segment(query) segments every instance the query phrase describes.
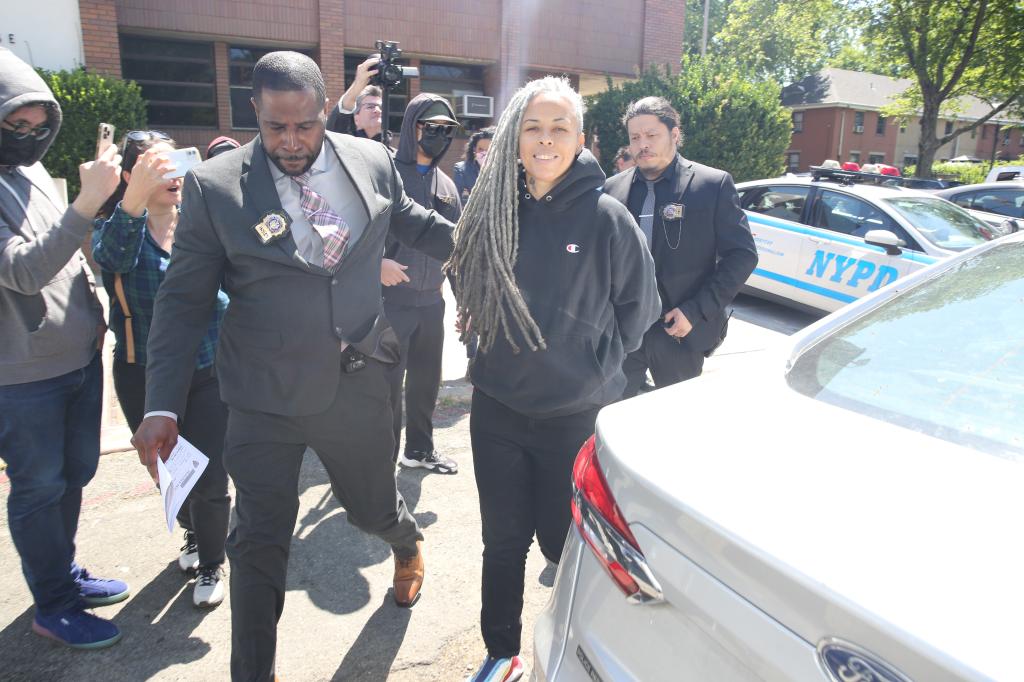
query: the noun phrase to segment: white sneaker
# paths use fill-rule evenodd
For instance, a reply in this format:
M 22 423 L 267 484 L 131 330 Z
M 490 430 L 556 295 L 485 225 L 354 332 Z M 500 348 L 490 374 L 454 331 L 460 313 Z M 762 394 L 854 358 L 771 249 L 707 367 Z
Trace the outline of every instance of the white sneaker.
M 179 568 L 186 573 L 192 573 L 196 572 L 199 566 L 199 554 L 194 532 L 187 530 L 184 533 L 184 542 L 178 560 Z
M 224 572 L 221 566 L 203 566 L 198 568 L 193 595 L 193 602 L 196 607 L 213 607 L 219 605 L 224 599 L 224 587 L 223 582 Z

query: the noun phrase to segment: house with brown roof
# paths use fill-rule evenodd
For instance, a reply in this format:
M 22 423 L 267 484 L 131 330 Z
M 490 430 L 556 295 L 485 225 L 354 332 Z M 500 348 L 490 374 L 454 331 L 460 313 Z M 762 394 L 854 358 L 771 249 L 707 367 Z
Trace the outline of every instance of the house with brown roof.
M 898 120 L 883 116 L 880 111 L 912 85 L 912 80 L 834 68 L 828 68 L 782 89 L 782 104 L 791 110 L 793 130 L 790 146 L 786 153 L 787 171 L 803 171 L 828 159 L 866 163 L 885 163 L 902 168 L 917 163 L 920 117 Z M 997 115 L 970 133 L 962 134 L 939 149 L 935 158 L 940 161 L 962 156 L 986 160 L 994 157 L 998 160 L 1013 159 L 1024 153 L 1024 139 L 1021 126 L 1024 122 L 1001 115 Z M 962 111 L 953 117 L 939 121 L 938 134 L 947 133 L 967 122 L 976 121 L 990 111 L 988 104 L 973 98 L 966 98 Z

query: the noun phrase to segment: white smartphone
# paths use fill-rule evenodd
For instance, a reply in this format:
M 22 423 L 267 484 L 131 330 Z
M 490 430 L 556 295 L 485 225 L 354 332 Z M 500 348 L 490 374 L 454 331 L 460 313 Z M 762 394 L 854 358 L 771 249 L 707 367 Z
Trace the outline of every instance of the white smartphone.
M 96 154 L 95 158 L 98 158 L 107 148 L 113 144 L 115 127 L 108 123 L 99 123 L 98 127 L 96 149 Z
M 190 170 L 203 161 L 196 147 L 189 147 L 187 148 L 177 149 L 167 153 L 166 155 L 175 166 L 174 170 L 167 173 L 162 177 L 167 180 L 183 177 Z

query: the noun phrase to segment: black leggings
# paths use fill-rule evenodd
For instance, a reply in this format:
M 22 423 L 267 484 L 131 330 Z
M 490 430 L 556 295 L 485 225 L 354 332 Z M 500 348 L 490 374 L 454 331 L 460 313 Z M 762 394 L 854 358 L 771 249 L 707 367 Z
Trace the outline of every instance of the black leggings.
M 211 460 L 178 514 L 179 525 L 195 533 L 201 566 L 221 565 L 225 558 L 225 545 L 230 515 L 230 497 L 228 491 L 228 477 L 223 465 L 223 449 L 227 418 L 227 408 L 220 399 L 218 382 L 213 367 L 195 370 L 189 391 L 185 415 L 180 420 L 180 433 Z M 146 366 L 115 359 L 113 370 L 115 390 L 129 426 L 134 433 L 143 420 L 146 388 Z
M 483 554 L 481 631 L 490 656 L 507 657 L 519 654 L 526 558 L 535 533 L 544 557 L 558 563 L 571 522 L 571 473 L 578 450 L 594 430 L 598 409 L 556 418 L 536 419 L 520 414 L 478 390 L 474 390 L 470 419 L 470 428 L 475 474 L 479 494 L 484 548 Z

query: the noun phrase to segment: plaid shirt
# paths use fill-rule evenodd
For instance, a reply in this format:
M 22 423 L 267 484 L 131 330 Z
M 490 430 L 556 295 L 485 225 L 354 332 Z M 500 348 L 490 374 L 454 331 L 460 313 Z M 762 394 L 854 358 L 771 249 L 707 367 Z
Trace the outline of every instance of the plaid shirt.
M 111 301 L 109 326 L 114 332 L 116 341 L 114 357 L 123 361 L 127 359 L 125 324 L 125 317 L 115 293 L 115 273 L 121 273 L 125 296 L 131 315 L 136 364 L 146 365 L 146 347 L 157 291 L 164 278 L 170 257 L 154 240 L 146 227 L 148 214 L 135 218 L 124 212 L 119 203 L 110 218 L 96 220 L 92 237 L 93 258 L 102 269 L 103 282 Z M 201 369 L 213 365 L 220 326 L 228 304 L 228 296 L 222 289 L 218 293 L 213 318 L 197 352 L 196 368 Z

